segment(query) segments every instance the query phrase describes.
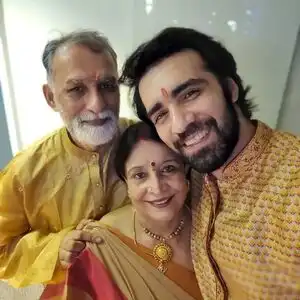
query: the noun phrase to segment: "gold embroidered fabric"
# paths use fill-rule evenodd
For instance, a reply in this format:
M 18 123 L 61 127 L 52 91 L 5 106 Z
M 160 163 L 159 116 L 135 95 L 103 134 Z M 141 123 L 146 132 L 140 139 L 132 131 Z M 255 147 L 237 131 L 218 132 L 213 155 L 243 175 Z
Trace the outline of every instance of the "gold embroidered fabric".
M 192 242 L 192 253 L 197 277 L 204 299 L 232 299 L 236 300 L 253 299 L 274 300 L 291 299 L 300 299 L 300 139 L 290 134 L 275 131 L 262 123 L 258 122 L 256 134 L 248 145 L 242 152 L 224 171 L 222 179 L 216 180 L 212 175 L 203 177 L 194 171 L 192 175 L 193 217 Z

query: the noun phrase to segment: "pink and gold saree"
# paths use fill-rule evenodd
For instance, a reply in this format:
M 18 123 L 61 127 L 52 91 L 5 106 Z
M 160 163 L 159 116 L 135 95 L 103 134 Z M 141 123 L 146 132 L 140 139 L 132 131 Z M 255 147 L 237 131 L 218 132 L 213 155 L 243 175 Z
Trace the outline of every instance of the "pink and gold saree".
M 99 232 L 105 243 L 98 245 L 90 244 L 75 262 L 68 270 L 66 280 L 59 284 L 47 286 L 40 300 L 148 300 L 198 300 L 202 299 L 200 291 L 198 287 L 195 275 L 193 272 L 183 267 L 171 262 L 165 275 L 158 271 L 155 266 L 155 262 L 150 254 L 151 250 L 142 246 L 135 245 L 132 240 L 113 229 L 109 229 L 100 225 Z

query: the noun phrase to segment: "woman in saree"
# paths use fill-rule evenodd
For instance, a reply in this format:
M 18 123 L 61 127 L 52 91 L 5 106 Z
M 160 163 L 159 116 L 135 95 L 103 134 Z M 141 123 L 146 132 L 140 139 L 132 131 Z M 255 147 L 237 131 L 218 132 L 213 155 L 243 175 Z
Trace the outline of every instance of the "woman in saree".
M 190 246 L 191 215 L 187 203 L 189 184 L 186 178 L 184 162 L 162 142 L 156 133 L 155 129 L 144 123 L 138 123 L 129 127 L 123 134 L 116 152 L 115 167 L 118 176 L 127 183 L 128 193 L 132 203 L 105 216 L 98 222 L 87 225 L 87 230 L 97 230 L 104 242 L 100 245 L 88 244 L 86 248 L 68 269 L 66 280 L 60 284 L 47 287 L 41 299 L 102 300 L 194 300 L 202 299 L 200 290 L 193 269 Z

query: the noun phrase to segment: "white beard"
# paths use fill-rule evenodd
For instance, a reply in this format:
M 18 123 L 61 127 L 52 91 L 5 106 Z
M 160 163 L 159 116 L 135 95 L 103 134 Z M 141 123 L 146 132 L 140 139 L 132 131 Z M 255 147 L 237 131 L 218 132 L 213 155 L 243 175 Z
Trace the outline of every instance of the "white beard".
M 73 138 L 79 142 L 85 144 L 92 146 L 100 146 L 106 144 L 112 140 L 118 131 L 118 119 L 114 113 L 110 110 L 105 110 L 107 111 L 102 112 L 97 115 L 91 112 L 85 112 L 71 120 L 66 126 Z M 85 123 L 82 121 L 89 121 L 99 119 L 105 119 L 109 119 L 101 126 L 96 126 Z

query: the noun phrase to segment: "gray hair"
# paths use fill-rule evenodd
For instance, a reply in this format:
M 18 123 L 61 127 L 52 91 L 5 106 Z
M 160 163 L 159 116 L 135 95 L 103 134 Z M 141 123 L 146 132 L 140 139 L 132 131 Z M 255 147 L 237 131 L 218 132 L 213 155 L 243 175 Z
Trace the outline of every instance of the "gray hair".
M 53 59 L 58 49 L 59 49 L 63 46 L 68 45 L 81 45 L 86 47 L 95 53 L 99 53 L 106 52 L 110 54 L 117 66 L 117 55 L 110 44 L 109 40 L 102 34 L 96 31 L 86 30 L 78 30 L 61 36 L 61 37 L 48 41 L 44 49 L 42 56 L 42 61 L 43 65 L 46 70 L 47 75 L 48 79 L 52 73 L 52 67 Z

